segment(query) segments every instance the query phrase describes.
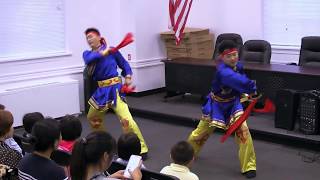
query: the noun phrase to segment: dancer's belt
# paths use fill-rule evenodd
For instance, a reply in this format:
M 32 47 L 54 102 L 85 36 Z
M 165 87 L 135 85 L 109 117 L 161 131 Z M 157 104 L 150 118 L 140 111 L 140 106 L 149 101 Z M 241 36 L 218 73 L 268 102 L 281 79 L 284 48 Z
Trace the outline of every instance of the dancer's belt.
M 119 77 L 115 77 L 113 78 L 112 78 L 100 81 L 97 81 L 99 87 L 105 87 L 113 85 L 120 83 L 121 83 L 121 78 Z
M 228 98 L 223 98 L 218 96 L 213 93 L 211 93 L 211 98 L 216 101 L 219 102 L 230 102 L 234 100 L 235 98 L 235 96 Z

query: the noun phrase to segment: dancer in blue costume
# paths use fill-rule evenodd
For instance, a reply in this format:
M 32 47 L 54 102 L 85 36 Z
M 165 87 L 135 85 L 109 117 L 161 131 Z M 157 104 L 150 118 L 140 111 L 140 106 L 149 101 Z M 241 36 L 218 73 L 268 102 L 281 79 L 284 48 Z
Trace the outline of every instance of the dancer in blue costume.
M 141 153 L 145 158 L 148 151 L 148 148 L 141 133 L 139 128 L 133 119 L 124 98 L 125 94 L 121 92 L 122 83 L 117 71 L 117 67 L 123 70 L 121 74 L 125 79 L 124 85 L 130 86 L 131 84 L 132 71 L 130 66 L 118 50 L 112 54 L 104 39 L 100 36 L 100 32 L 95 28 L 90 28 L 85 31 L 86 38 L 91 50 L 84 51 L 83 58 L 86 65 L 89 66 L 89 71 L 92 75 L 93 80 L 99 84 L 97 89 L 89 100 L 90 108 L 87 117 L 93 130 L 104 130 L 104 124 L 105 112 L 111 107 L 118 117 L 122 125 L 123 132 L 133 132 L 139 137 L 141 145 Z
M 211 86 L 211 91 L 207 98 L 205 103 L 202 108 L 203 115 L 197 127 L 190 135 L 188 140 L 194 148 L 196 154 L 198 155 L 200 150 L 215 128 L 219 128 L 226 130 L 235 122 L 236 122 L 243 113 L 243 108 L 240 102 L 241 95 L 245 93 L 252 96 L 256 95 L 256 87 L 255 82 L 247 78 L 243 71 L 243 67 L 241 63 L 238 62 L 238 51 L 234 42 L 229 40 L 224 40 L 219 47 L 220 58 L 218 64 L 217 62 L 215 79 Z M 248 178 L 252 178 L 256 176 L 256 158 L 253 143 L 246 121 L 236 130 L 236 136 L 235 134 L 236 141 L 239 146 L 239 156 L 241 172 Z

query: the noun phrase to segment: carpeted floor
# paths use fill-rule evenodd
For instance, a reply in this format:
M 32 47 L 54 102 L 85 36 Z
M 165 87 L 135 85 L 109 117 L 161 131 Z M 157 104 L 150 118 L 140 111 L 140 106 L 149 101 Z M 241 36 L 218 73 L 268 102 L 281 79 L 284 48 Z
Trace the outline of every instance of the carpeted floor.
M 257 140 L 254 140 L 255 149 L 257 158 L 257 180 L 315 180 L 320 178 L 320 161 L 319 154 L 305 150 L 285 146 Z M 237 154 L 237 146 L 234 142 L 233 138 L 228 139 L 224 144 L 219 143 L 220 134 L 215 132 L 208 141 L 197 159 L 193 164 L 192 171 L 198 175 L 201 180 L 238 180 L 245 179 L 240 172 Z M 142 118 L 135 118 L 149 146 L 149 159 L 144 163 L 149 170 L 160 171 L 162 167 L 167 166 L 170 162 L 169 152 L 172 145 L 181 140 L 186 140 L 188 135 L 192 130 L 192 128 L 184 126 L 175 125 Z M 108 113 L 106 117 L 105 124 L 108 131 L 117 139 L 121 133 L 121 129 L 120 124 L 115 115 Z M 83 123 L 84 130 L 83 135 L 87 134 L 91 131 L 84 116 L 81 116 Z M 302 157 L 314 158 L 317 160 L 311 164 L 302 160 L 309 160 Z

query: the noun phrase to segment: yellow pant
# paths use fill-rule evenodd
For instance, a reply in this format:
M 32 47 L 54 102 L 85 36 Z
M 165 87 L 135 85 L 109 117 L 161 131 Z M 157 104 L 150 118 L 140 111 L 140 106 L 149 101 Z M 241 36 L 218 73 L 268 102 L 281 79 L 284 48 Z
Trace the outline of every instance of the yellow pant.
M 148 148 L 143 137 L 139 128 L 136 123 L 133 119 L 126 103 L 120 98 L 119 94 L 117 94 L 117 105 L 111 107 L 115 113 L 118 117 L 122 126 L 123 133 L 124 132 L 133 132 L 137 135 L 140 140 L 141 146 L 141 153 L 146 153 L 148 152 Z M 103 111 L 99 111 L 94 108 L 91 106 L 88 113 L 87 118 L 92 129 L 93 130 L 105 130 L 104 122 L 105 116 L 105 112 Z
M 245 121 L 240 128 L 236 131 L 235 136 L 236 141 L 239 146 L 239 152 L 238 154 L 240 162 L 241 171 L 242 173 L 246 172 L 250 170 L 256 170 L 256 158 L 253 144 L 250 132 L 246 123 Z M 210 122 L 205 120 L 201 120 L 195 130 L 193 130 L 188 139 L 188 141 L 193 147 L 195 151 L 196 155 L 198 155 L 201 148 L 209 137 L 213 132 L 215 128 L 214 126 L 210 125 Z

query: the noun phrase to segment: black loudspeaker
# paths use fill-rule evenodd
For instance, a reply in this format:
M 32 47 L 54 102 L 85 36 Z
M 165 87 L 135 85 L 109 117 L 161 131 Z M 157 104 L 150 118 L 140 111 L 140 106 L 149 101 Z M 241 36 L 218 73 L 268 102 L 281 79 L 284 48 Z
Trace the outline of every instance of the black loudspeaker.
M 297 112 L 299 100 L 299 94 L 294 90 L 286 89 L 281 90 L 277 91 L 276 96 L 275 103 L 276 107 L 275 118 L 275 127 L 277 128 L 281 128 L 289 130 L 293 130 L 294 129 L 295 121 L 297 117 Z
M 300 121 L 299 125 L 299 129 L 302 133 L 307 134 L 317 134 L 319 133 L 320 115 L 320 91 L 318 91 L 312 90 L 314 91 L 309 91 L 305 92 L 300 95 L 299 116 L 299 121 Z

